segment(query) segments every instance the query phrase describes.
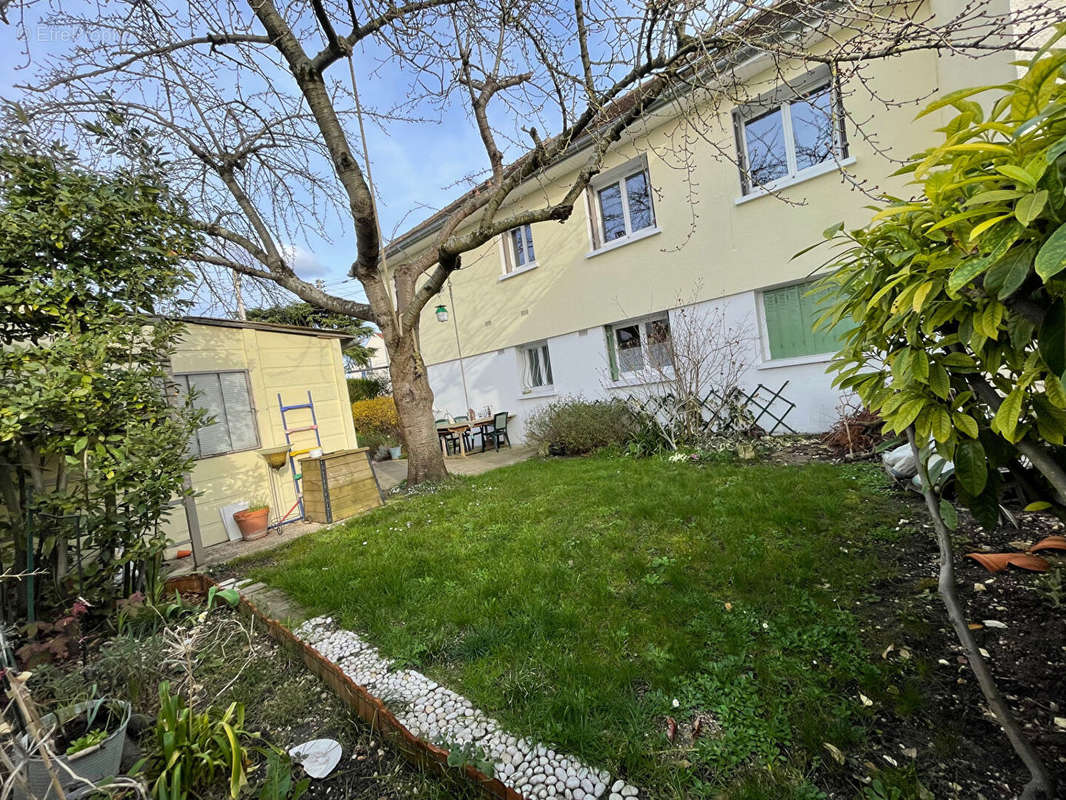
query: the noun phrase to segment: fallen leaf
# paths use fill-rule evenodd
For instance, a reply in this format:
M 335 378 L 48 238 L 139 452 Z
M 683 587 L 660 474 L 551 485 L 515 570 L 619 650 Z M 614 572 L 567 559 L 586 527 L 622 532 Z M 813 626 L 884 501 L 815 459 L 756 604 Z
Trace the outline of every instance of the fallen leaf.
M 1066 717 L 1055 717 L 1054 720 L 1055 726 L 1066 729 Z
M 666 735 L 669 741 L 672 742 L 676 739 L 677 724 L 675 720 L 671 717 L 667 717 L 666 722 Z
M 869 707 L 873 705 L 873 701 L 865 695 L 860 693 L 859 698 L 863 706 Z
M 891 653 L 894 648 L 894 644 L 890 644 L 882 653 L 882 659 L 887 659 L 889 653 Z
M 969 623 L 967 627 L 971 630 L 979 630 L 984 627 L 981 623 Z
M 990 658 L 990 654 L 987 650 L 983 648 L 979 648 L 979 652 L 982 657 L 986 658 Z
M 983 624 L 987 627 L 992 628 L 1002 629 L 1006 629 L 1008 625 L 1000 621 L 996 620 L 983 620 Z
M 912 747 L 913 748 L 904 748 L 902 751 L 905 756 L 912 759 L 916 759 L 918 755 L 917 749 Z
M 901 648 L 899 652 L 901 658 L 905 660 L 909 660 L 912 654 L 905 648 Z
M 823 745 L 835 761 L 840 765 L 844 765 L 845 761 L 845 755 L 841 750 L 832 744 L 824 741 Z
M 987 587 L 983 583 L 974 583 L 973 588 L 975 592 L 983 592 L 987 590 Z

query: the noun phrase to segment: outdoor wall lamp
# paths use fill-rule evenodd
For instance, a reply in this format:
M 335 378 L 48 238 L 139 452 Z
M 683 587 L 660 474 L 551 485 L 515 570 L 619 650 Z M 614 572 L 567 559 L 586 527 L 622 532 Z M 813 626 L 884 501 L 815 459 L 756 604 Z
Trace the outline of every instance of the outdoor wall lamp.
M 447 322 L 449 318 L 447 308 L 445 305 L 438 305 L 436 308 L 435 313 L 437 320 L 442 323 Z

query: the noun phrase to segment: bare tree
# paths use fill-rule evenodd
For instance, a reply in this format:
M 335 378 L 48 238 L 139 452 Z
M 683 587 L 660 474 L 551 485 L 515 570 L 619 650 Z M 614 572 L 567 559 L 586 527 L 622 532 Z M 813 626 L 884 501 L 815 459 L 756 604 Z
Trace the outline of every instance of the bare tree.
M 629 370 L 637 378 L 628 399 L 630 406 L 645 425 L 651 426 L 659 444 L 670 450 L 705 445 L 713 437 L 749 436 L 754 426 L 740 384 L 751 366 L 751 354 L 756 341 L 750 320 L 732 320 L 725 308 L 701 306 L 678 299 L 677 309 L 670 317 L 646 322 L 637 354 L 639 369 Z M 620 350 L 617 356 L 619 362 L 628 356 Z
M 830 64 L 843 86 L 862 81 L 867 62 L 923 49 L 981 55 L 1021 47 L 1057 15 L 1051 3 L 1034 2 L 1008 19 L 1005 0 L 972 0 L 946 9 L 896 1 L 802 3 L 797 0 L 656 0 L 630 5 L 607 0 L 312 0 L 304 2 L 195 0 L 180 8 L 147 0 L 93 4 L 74 12 L 56 1 L 44 23 L 79 32 L 72 46 L 29 81 L 24 107 L 29 124 L 73 138 L 85 122 L 116 113 L 164 137 L 174 158 L 172 181 L 189 199 L 210 244 L 195 257 L 200 263 L 275 284 L 323 310 L 377 323 L 390 356 L 392 384 L 410 454 L 409 479 L 412 483 L 446 474 L 432 417 L 432 396 L 418 342 L 419 315 L 468 252 L 517 225 L 569 218 L 613 144 L 639 127 L 652 111 L 668 104 L 683 138 L 706 137 L 722 158 L 735 158 L 721 137 L 720 111 L 751 97 L 735 66 L 763 53 L 787 83 L 787 63 Z M 409 258 L 389 264 L 384 254 L 375 193 L 388 198 L 390 186 L 373 188 L 362 117 L 382 126 L 452 113 L 462 107 L 484 145 L 486 172 L 471 177 L 468 192 L 433 218 L 429 243 Z M 296 272 L 289 246 L 310 234 L 339 232 L 351 241 L 350 275 L 361 282 L 366 303 L 325 291 Z M 538 191 L 531 205 L 512 203 L 516 189 L 567 158 L 578 162 L 561 192 Z M 397 106 L 358 113 L 357 81 L 382 76 L 396 83 Z M 679 146 L 671 157 L 691 173 L 687 147 Z M 861 137 L 869 120 L 852 119 L 850 125 Z

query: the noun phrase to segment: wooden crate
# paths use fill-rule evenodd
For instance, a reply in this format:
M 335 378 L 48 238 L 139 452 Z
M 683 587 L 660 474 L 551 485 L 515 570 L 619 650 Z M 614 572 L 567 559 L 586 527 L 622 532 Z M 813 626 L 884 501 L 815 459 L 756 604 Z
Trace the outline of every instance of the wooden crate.
M 299 462 L 301 471 L 305 518 L 314 522 L 329 523 L 343 519 L 383 504 L 383 496 L 370 463 L 368 448 L 330 452 L 317 458 L 305 458 Z

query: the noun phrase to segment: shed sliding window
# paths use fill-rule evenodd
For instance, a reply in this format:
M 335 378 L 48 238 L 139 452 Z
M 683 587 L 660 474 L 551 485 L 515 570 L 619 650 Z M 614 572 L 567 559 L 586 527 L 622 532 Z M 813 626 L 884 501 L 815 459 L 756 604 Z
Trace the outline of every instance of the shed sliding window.
M 258 448 L 259 442 L 255 411 L 251 396 L 247 373 L 243 371 L 227 371 L 223 372 L 178 374 L 172 377 L 182 399 L 192 391 L 194 407 L 208 412 L 208 423 L 197 431 L 190 442 L 191 453 L 198 458 Z

